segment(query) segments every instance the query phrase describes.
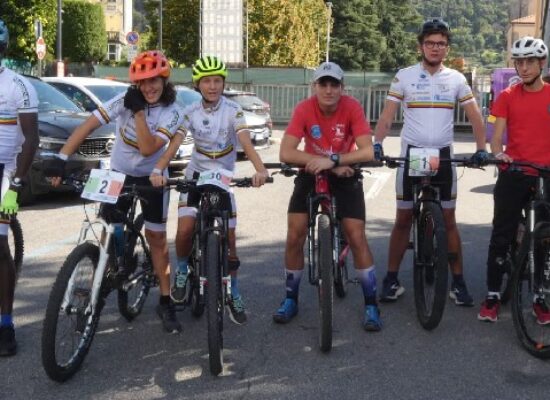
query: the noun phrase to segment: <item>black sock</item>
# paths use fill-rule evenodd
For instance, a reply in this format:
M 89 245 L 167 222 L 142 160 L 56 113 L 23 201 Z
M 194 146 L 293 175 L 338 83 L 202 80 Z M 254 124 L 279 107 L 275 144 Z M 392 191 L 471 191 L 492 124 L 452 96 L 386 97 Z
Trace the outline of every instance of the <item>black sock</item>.
M 458 284 L 464 284 L 463 274 L 453 274 L 453 283 Z
M 392 272 L 388 271 L 386 275 L 387 280 L 390 282 L 397 282 L 398 280 L 398 272 Z

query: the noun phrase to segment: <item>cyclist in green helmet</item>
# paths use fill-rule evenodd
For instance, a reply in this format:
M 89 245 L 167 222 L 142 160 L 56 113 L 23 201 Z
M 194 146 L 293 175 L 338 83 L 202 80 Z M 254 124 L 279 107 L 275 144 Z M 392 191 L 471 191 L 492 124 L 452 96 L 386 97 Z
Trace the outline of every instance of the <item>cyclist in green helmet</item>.
M 234 172 L 237 155 L 236 147 L 238 141 L 257 172 L 253 176 L 253 186 L 258 187 L 265 183 L 268 173 L 252 144 L 242 109 L 239 105 L 223 96 L 223 92 L 228 74 L 226 64 L 215 56 L 204 56 L 196 61 L 192 69 L 192 77 L 194 88 L 202 95 L 202 101 L 189 105 L 184 111 L 184 125 L 188 132 L 192 133 L 194 140 L 194 147 L 189 164 L 185 171 L 186 178 L 191 179 L 199 173 L 208 170 L 223 169 Z M 176 302 L 183 302 L 188 270 L 188 259 L 191 252 L 192 238 L 199 198 L 191 194 L 180 194 L 178 209 L 178 226 L 176 238 L 176 250 L 178 266 L 171 292 L 172 299 Z M 231 285 L 232 297 L 228 305 L 231 321 L 242 325 L 247 319 L 237 280 L 237 270 L 240 264 L 237 257 L 235 236 L 236 218 L 236 207 L 233 192 L 231 194 L 233 212 L 229 224 L 229 267 L 231 275 Z M 162 170 L 168 165 L 171 153 L 169 150 L 158 162 L 156 168 Z

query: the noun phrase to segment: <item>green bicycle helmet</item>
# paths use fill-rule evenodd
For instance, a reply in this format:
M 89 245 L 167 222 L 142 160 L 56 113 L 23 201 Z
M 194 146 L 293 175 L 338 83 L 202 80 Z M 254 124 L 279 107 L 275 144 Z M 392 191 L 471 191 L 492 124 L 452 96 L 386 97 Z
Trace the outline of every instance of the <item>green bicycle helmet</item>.
M 227 69 L 223 61 L 218 58 L 214 56 L 204 56 L 195 62 L 192 68 L 192 79 L 194 84 L 197 84 L 203 77 L 212 76 L 222 76 L 225 80 L 228 75 Z

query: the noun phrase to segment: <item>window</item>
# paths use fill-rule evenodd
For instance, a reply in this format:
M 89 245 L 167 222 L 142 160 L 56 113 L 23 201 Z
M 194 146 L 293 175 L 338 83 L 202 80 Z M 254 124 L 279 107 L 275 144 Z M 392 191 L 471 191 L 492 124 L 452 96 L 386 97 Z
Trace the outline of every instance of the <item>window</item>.
M 108 44 L 108 60 L 113 60 L 117 61 L 117 44 Z

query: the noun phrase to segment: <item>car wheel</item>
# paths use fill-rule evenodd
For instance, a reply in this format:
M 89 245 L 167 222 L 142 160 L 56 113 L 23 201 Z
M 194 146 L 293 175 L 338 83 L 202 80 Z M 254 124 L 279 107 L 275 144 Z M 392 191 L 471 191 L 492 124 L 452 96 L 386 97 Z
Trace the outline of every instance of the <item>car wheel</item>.
M 25 180 L 21 189 L 18 195 L 18 202 L 20 206 L 26 206 L 32 204 L 36 200 L 36 196 L 37 195 L 33 194 L 31 185 L 29 181 Z

